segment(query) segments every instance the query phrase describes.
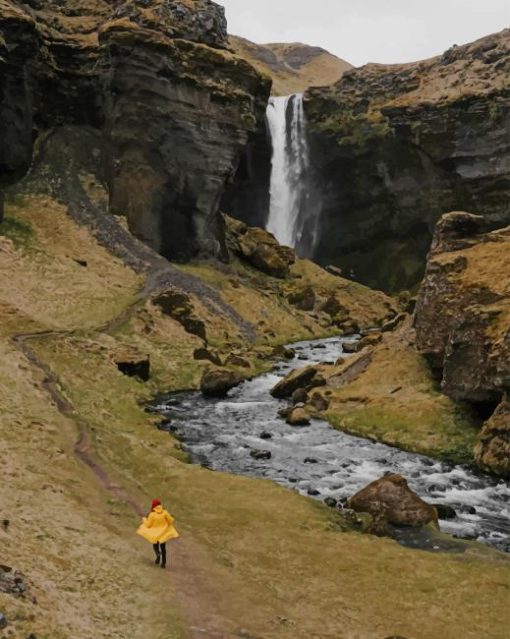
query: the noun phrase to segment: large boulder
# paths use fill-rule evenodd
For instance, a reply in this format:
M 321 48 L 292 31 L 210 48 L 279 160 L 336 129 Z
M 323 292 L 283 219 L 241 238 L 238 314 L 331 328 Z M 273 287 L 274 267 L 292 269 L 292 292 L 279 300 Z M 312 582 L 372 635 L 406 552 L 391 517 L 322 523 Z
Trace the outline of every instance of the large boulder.
M 214 397 L 225 397 L 231 389 L 237 386 L 245 379 L 242 374 L 236 371 L 232 371 L 218 368 L 219 369 L 209 369 L 204 372 L 200 383 L 200 390 L 205 396 Z
M 289 274 L 290 266 L 295 263 L 296 257 L 294 251 L 279 244 L 272 234 L 260 228 L 253 228 L 231 218 L 227 217 L 228 235 L 228 247 L 239 257 L 260 271 L 277 278 L 286 278 Z
M 308 390 L 315 387 L 324 385 L 325 381 L 316 366 L 309 366 L 304 368 L 292 371 L 275 385 L 271 391 L 272 396 L 276 398 L 282 399 L 291 397 L 296 390 L 301 389 Z
M 289 411 L 287 415 L 286 420 L 289 425 L 296 426 L 302 426 L 309 425 L 311 420 L 310 415 L 304 407 L 297 406 L 293 408 Z
M 383 511 L 385 520 L 390 524 L 400 526 L 408 526 L 419 527 L 431 523 L 437 524 L 438 517 L 435 508 L 425 502 L 409 488 L 406 480 L 403 476 L 395 474 L 383 477 L 371 483 L 348 500 L 347 507 L 351 508 L 357 512 L 367 512 L 379 518 Z

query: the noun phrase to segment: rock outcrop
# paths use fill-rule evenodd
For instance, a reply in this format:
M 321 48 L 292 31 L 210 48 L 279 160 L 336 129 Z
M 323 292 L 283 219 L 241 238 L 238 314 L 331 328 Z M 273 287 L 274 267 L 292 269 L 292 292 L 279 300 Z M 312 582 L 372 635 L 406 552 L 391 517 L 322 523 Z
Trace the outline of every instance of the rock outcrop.
M 200 385 L 201 392 L 206 396 L 213 397 L 225 397 L 230 390 L 240 384 L 245 379 L 240 373 L 226 369 L 218 369 L 205 370 Z
M 510 389 L 510 227 L 487 232 L 487 222 L 482 217 L 461 212 L 447 214 L 438 223 L 423 283 L 417 301 L 415 320 L 417 346 L 440 378 L 443 391 L 456 400 L 468 402 L 476 408 L 481 418 L 488 418 Z M 477 451 L 477 458 L 483 466 L 499 473 L 508 474 L 510 467 L 509 444 L 510 438 L 507 405 L 504 401 L 490 421 L 485 425 Z
M 437 524 L 438 515 L 436 509 L 425 502 L 409 488 L 406 480 L 403 476 L 395 474 L 386 476 L 371 483 L 348 500 L 347 507 L 359 512 L 367 512 L 377 518 L 384 517 L 385 522 L 398 526 L 410 526 L 417 527 L 432 523 Z
M 227 181 L 235 172 L 248 139 L 262 121 L 271 82 L 229 49 L 223 8 L 208 0 L 157 0 L 116 2 L 77 0 L 68 2 L 31 0 L 26 3 L 3 0 L 0 4 L 0 142 L 0 188 L 20 178 L 31 163 L 33 132 L 41 135 L 65 124 L 96 129 L 108 151 L 100 161 L 110 196 L 110 211 L 126 216 L 131 232 L 162 254 L 174 260 L 186 260 L 200 252 L 226 258 L 224 229 L 218 206 Z
M 237 255 L 257 269 L 269 275 L 279 278 L 286 278 L 289 274 L 290 267 L 294 264 L 296 257 L 293 250 L 279 244 L 272 234 L 260 228 L 247 227 L 244 223 L 227 217 L 228 231 L 228 247 Z
M 508 191 L 510 180 L 510 108 L 508 76 L 510 69 L 510 33 L 509 29 L 467 45 L 452 48 L 441 56 L 417 63 L 398 65 L 372 64 L 346 72 L 337 84 L 329 88 L 312 89 L 307 92 L 305 106 L 309 124 L 312 160 L 323 195 L 319 242 L 315 256 L 324 264 L 335 263 L 364 283 L 391 291 L 412 288 L 421 279 L 434 225 L 445 210 L 475 210 L 491 223 L 509 224 Z

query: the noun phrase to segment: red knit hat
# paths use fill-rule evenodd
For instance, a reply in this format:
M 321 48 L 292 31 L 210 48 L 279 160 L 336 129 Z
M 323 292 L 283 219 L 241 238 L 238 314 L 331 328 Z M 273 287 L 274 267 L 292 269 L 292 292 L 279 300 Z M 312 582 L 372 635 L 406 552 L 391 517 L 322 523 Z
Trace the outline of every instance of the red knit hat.
M 153 499 L 152 501 L 151 508 L 154 509 L 158 506 L 162 504 L 161 503 L 159 499 Z

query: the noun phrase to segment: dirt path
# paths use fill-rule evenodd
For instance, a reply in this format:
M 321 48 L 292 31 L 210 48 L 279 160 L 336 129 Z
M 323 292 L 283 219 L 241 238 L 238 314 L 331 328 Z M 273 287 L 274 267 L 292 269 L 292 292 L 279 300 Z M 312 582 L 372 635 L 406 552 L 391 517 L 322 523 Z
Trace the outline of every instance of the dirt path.
M 180 539 L 172 545 L 170 577 L 174 586 L 178 602 L 188 626 L 188 639 L 234 639 L 243 635 L 227 633 L 224 629 L 227 624 L 218 611 L 219 593 L 209 585 L 210 577 L 197 563 L 193 549 L 194 543 L 192 539 Z M 90 428 L 85 418 L 78 413 L 72 404 L 60 390 L 58 378 L 30 347 L 31 341 L 53 338 L 61 339 L 74 336 L 77 331 L 67 330 L 13 335 L 12 342 L 31 364 L 44 373 L 43 387 L 56 405 L 61 414 L 76 423 L 77 437 L 74 447 L 74 453 L 79 460 L 92 471 L 102 489 L 127 506 L 136 516 L 142 516 L 146 509 L 119 483 L 113 481 L 94 454 L 90 439 Z M 137 296 L 135 302 L 116 317 L 92 332 L 109 332 L 130 317 L 149 295 L 157 291 L 161 284 L 161 278 L 156 276 L 144 288 Z

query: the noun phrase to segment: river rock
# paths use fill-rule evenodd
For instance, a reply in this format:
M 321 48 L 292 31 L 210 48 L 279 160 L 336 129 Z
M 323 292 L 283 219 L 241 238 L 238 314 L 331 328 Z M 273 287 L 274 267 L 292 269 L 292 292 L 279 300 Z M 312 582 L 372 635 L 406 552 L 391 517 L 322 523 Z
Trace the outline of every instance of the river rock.
M 308 390 L 314 387 L 324 385 L 326 382 L 315 366 L 309 366 L 304 368 L 291 371 L 288 375 L 279 382 L 275 386 L 271 391 L 272 396 L 281 399 L 289 397 L 298 389 L 303 389 Z
M 270 433 L 266 431 L 264 431 L 258 436 L 263 440 L 267 440 L 272 439 L 273 435 Z
M 434 503 L 434 506 L 438 514 L 438 518 L 443 520 L 448 519 L 455 519 L 457 515 L 455 509 L 451 506 L 447 504 L 442 504 Z
M 294 404 L 298 404 L 300 403 L 305 404 L 308 400 L 308 394 L 304 388 L 297 388 L 292 394 L 291 399 L 293 403 Z
M 413 526 L 417 527 L 425 525 L 431 522 L 437 524 L 437 513 L 434 507 L 425 502 L 408 487 L 406 479 L 402 476 L 394 474 L 377 480 L 368 485 L 348 500 L 347 506 L 358 512 L 367 512 L 374 515 L 379 516 L 383 508 L 386 521 L 390 524 L 401 526 Z
M 271 451 L 267 450 L 266 450 L 255 449 L 250 451 L 250 455 L 253 459 L 260 460 L 267 460 L 271 459 L 272 455 Z
M 228 391 L 237 386 L 245 379 L 239 372 L 222 369 L 209 369 L 204 372 L 200 384 L 200 390 L 205 396 L 216 397 L 224 397 L 227 395 Z
M 336 508 L 338 505 L 338 501 L 334 498 L 330 496 L 329 496 L 324 499 L 324 503 L 329 507 L 332 508 Z
M 309 425 L 311 420 L 310 416 L 306 410 L 302 407 L 296 407 L 291 409 L 286 417 L 287 423 L 293 426 Z
M 360 347 L 359 342 L 346 342 L 342 344 L 342 349 L 344 353 L 348 354 L 352 354 L 357 353 L 360 349 Z

